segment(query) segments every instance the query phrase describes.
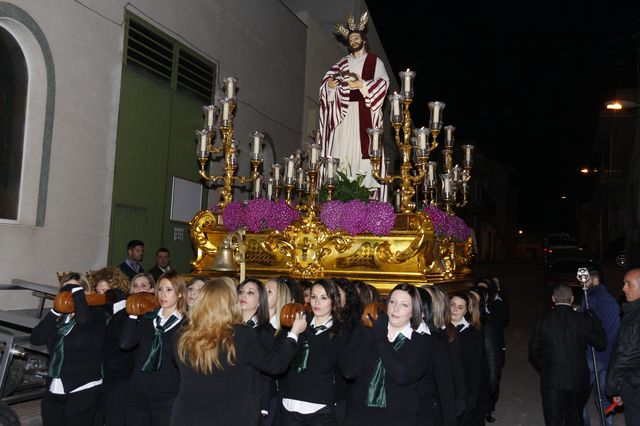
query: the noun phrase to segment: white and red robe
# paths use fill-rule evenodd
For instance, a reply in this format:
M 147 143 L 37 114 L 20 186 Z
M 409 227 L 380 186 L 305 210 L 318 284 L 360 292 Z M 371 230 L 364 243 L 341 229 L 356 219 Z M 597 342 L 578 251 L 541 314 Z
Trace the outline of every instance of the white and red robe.
M 389 79 L 382 61 L 374 54 L 368 53 L 360 57 L 355 57 L 351 54 L 344 57 L 325 74 L 319 93 L 320 105 L 320 121 L 319 126 L 323 155 L 340 159 L 340 168 L 344 170 L 345 166 L 350 166 L 352 175 L 366 174 L 364 185 L 375 190 L 381 186 L 371 175 L 371 164 L 369 160 L 369 137 L 365 129 L 383 126 L 382 107 L 389 84 Z M 360 89 L 350 90 L 348 86 L 337 85 L 333 90 L 328 85 L 328 80 L 339 72 L 349 72 L 359 74 L 366 84 Z M 386 201 L 386 190 L 376 196 L 381 201 Z

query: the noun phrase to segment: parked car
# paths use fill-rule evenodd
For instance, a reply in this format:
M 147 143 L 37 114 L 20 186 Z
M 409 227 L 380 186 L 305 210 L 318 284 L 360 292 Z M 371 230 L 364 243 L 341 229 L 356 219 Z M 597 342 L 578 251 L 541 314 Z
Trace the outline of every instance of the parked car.
M 599 269 L 599 264 L 591 260 L 582 258 L 561 258 L 550 263 L 545 272 L 545 283 L 548 293 L 549 298 L 552 290 L 556 285 L 565 284 L 572 288 L 574 296 L 574 304 L 579 304 L 582 299 L 583 295 L 582 283 L 577 280 L 577 272 L 579 268 L 595 269 Z
M 554 246 L 550 246 L 545 252 L 544 256 L 545 264 L 549 267 L 554 261 L 562 259 L 581 259 L 593 261 L 594 259 L 593 254 L 588 250 L 586 250 L 576 245 L 556 245 Z

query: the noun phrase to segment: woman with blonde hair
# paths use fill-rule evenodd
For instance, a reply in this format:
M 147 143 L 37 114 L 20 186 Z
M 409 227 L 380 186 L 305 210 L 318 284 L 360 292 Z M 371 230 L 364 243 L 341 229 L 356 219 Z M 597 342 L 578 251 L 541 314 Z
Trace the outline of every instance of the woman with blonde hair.
M 223 280 L 213 279 L 206 283 L 190 314 L 190 322 L 181 332 L 174 349 L 180 371 L 181 380 L 180 387 L 173 409 L 171 425 L 258 425 L 260 420 L 259 371 L 272 374 L 282 373 L 294 357 L 298 347 L 298 337 L 306 328 L 306 321 L 303 314 L 298 314 L 287 338 L 271 351 L 262 345 L 255 330 L 242 324 L 242 315 L 237 299 L 236 288 Z
M 120 347 L 125 350 L 135 349 L 135 362 L 131 379 L 126 410 L 126 423 L 133 425 L 168 425 L 170 418 L 174 400 L 178 392 L 180 377 L 172 348 L 172 339 L 183 323 L 186 313 L 186 288 L 184 278 L 174 271 L 169 271 L 159 277 L 155 295 L 160 308 L 138 318 L 132 315 L 127 319 L 120 342 Z
M 131 285 L 129 293 L 132 294 L 143 292 L 147 292 L 151 293 L 155 291 L 156 281 L 150 273 L 142 272 L 133 276 L 131 280 Z
M 279 278 L 277 279 L 270 279 L 264 284 L 267 291 L 267 296 L 269 308 L 270 323 L 276 331 L 277 335 L 281 329 L 280 320 L 280 314 L 283 306 L 294 301 L 289 287 L 284 279 Z

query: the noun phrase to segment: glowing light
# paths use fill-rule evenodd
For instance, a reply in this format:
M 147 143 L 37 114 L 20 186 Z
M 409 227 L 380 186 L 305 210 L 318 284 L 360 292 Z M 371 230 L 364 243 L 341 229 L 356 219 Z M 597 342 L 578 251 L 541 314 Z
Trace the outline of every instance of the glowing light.
M 616 102 L 607 103 L 606 105 L 606 109 L 613 110 L 621 110 L 623 109 L 623 105 L 619 102 L 615 101 Z

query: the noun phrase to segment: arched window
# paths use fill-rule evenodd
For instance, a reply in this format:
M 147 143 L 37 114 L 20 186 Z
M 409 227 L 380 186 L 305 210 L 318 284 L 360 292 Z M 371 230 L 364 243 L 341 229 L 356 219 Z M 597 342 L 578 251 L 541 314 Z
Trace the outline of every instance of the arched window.
M 25 57 L 19 45 L 12 35 L 0 26 L 0 219 L 17 220 L 19 202 L 23 157 L 25 118 L 28 77 Z

